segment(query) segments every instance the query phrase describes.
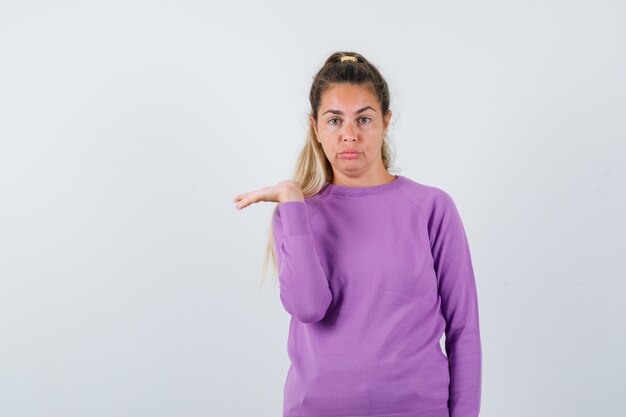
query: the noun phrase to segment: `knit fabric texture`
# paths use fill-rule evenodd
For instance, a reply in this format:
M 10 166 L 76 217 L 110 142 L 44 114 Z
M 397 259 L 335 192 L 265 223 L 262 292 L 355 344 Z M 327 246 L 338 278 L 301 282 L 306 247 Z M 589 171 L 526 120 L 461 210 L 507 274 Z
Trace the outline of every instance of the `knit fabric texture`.
M 287 348 L 290 364 L 284 387 L 283 417 L 478 417 L 480 407 L 482 362 L 477 292 L 467 235 L 455 203 L 448 193 L 439 188 L 422 184 L 400 174 L 393 181 L 380 185 L 357 187 L 326 183 L 320 192 L 301 201 L 280 202 L 272 218 L 279 277 L 280 300 L 290 319 Z M 445 334 L 445 355 L 439 343 Z

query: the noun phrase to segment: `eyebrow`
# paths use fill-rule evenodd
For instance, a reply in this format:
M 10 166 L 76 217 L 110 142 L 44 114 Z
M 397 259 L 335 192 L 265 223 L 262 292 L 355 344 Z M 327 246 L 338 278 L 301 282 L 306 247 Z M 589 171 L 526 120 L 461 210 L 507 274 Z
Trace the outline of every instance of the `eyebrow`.
M 331 109 L 328 110 L 321 115 L 323 115 L 327 113 L 331 113 L 339 115 L 343 115 L 344 114 L 342 111 Z M 357 114 L 363 112 L 368 109 L 370 109 L 374 111 L 375 113 L 375 109 L 370 106 L 366 106 L 356 111 Z

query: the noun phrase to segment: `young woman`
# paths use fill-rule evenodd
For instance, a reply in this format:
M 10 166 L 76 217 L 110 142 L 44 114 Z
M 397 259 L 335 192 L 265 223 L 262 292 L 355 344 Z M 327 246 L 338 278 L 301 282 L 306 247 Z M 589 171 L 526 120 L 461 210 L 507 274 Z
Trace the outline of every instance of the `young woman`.
M 281 304 L 291 316 L 287 351 L 291 362 L 284 388 L 283 417 L 364 417 L 478 417 L 481 392 L 481 350 L 477 294 L 469 247 L 464 228 L 453 199 L 445 191 L 390 172 L 391 158 L 386 136 L 391 115 L 387 83 L 376 68 L 360 54 L 340 51 L 331 55 L 315 77 L 310 92 L 310 131 L 292 179 L 234 197 L 237 210 L 258 202 L 276 202 L 268 248 L 277 267 Z M 445 332 L 445 356 L 439 343 Z

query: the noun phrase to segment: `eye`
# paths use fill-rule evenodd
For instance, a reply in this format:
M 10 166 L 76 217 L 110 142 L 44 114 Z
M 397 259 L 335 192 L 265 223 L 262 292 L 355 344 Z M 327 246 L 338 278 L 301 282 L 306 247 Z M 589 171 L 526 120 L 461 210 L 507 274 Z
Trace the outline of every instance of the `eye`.
M 361 117 L 360 120 L 365 120 L 363 119 L 368 120 L 364 123 L 369 123 L 371 120 L 371 118 L 367 117 Z
M 334 125 L 336 125 L 336 123 L 332 123 L 333 121 L 337 121 L 341 120 L 337 118 L 333 118 L 328 120 L 329 124 Z

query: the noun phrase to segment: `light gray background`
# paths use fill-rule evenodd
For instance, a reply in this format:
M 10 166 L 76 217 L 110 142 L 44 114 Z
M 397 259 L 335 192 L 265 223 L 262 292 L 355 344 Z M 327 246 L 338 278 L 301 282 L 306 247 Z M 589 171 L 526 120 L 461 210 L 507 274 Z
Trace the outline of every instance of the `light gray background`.
M 3 417 L 194 416 L 280 416 L 282 409 L 282 390 L 289 363 L 286 349 L 289 315 L 283 309 L 270 276 L 261 290 L 257 287 L 273 203 L 261 203 L 235 211 L 232 196 L 288 179 L 305 136 L 310 82 L 327 56 L 337 50 L 356 50 L 377 65 L 391 86 L 393 115 L 390 133 L 400 174 L 447 191 L 458 205 L 470 241 L 479 295 L 483 356 L 482 417 L 579 416 L 614 416 L 625 409 L 625 246 L 626 64 L 624 53 L 626 6 L 621 1 L 265 2 L 123 1 L 0 2 L 0 413 Z

